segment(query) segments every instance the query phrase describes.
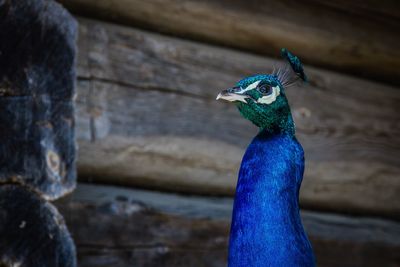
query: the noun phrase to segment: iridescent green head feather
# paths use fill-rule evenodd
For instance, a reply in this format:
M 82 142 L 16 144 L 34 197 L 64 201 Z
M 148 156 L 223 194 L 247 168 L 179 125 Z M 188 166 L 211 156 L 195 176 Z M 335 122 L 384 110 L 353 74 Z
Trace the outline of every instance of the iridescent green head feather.
M 278 72 L 278 74 L 263 74 L 251 76 L 241 80 L 233 87 L 222 91 L 217 97 L 217 99 L 223 99 L 232 102 L 236 104 L 240 112 L 244 117 L 252 122 L 262 130 L 272 133 L 283 133 L 294 134 L 294 124 L 292 118 L 288 101 L 285 94 L 285 89 L 283 85 L 290 83 L 287 79 L 293 78 L 285 72 Z M 305 77 L 302 66 L 297 57 L 286 50 L 290 55 L 292 60 L 296 60 L 296 62 L 292 62 L 287 58 L 291 66 L 296 66 L 296 69 L 291 70 L 296 77 Z

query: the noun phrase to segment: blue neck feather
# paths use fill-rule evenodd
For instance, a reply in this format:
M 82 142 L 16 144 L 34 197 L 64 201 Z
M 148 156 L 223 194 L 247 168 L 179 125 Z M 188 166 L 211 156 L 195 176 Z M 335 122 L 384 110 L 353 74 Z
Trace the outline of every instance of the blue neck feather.
M 299 191 L 302 180 L 304 168 L 304 158 L 303 149 L 296 139 L 293 132 L 271 133 L 263 129 L 253 140 L 247 149 L 241 164 L 235 198 L 230 237 L 228 267 L 258 267 L 273 266 L 308 267 L 315 266 L 314 257 L 310 243 L 303 229 L 299 211 Z

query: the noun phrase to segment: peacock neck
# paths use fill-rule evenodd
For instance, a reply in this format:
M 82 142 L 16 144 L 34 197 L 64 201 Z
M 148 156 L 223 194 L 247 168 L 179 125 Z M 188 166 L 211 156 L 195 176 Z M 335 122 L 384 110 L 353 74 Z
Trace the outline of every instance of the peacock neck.
M 236 195 L 238 196 L 242 193 L 247 194 L 251 193 L 257 196 L 258 200 L 262 200 L 268 203 L 268 207 L 273 211 L 285 210 L 293 212 L 292 216 L 297 216 L 299 207 L 298 205 L 299 193 L 303 175 L 304 167 L 304 156 L 302 147 L 298 142 L 294 134 L 293 121 L 291 115 L 286 122 L 288 126 L 280 131 L 273 131 L 269 128 L 262 129 L 249 146 L 243 158 L 239 176 Z M 275 224 L 281 222 L 270 221 Z
M 290 110 L 289 110 L 287 115 L 285 116 L 281 116 L 281 118 L 273 121 L 271 124 L 271 122 L 267 122 L 259 125 L 259 129 L 261 134 L 265 136 L 269 136 L 271 137 L 275 136 L 284 135 L 294 137 L 295 135 L 295 126 Z
M 294 136 L 294 127 L 286 130 L 277 132 L 266 129 L 262 129 L 249 146 L 243 158 L 236 190 L 230 237 L 229 262 L 229 267 L 246 266 L 314 266 L 314 260 L 311 247 L 302 226 L 299 210 L 299 191 L 302 179 L 304 167 L 303 149 Z

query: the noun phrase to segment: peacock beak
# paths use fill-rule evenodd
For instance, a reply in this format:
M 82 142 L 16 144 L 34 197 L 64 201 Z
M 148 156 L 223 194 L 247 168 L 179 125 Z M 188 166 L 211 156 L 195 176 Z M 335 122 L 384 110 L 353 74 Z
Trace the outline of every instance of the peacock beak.
M 243 94 L 237 93 L 234 91 L 239 91 L 235 88 L 231 88 L 224 90 L 219 93 L 216 98 L 216 100 L 222 99 L 231 102 L 238 101 L 242 102 L 247 103 L 246 98 L 250 98 L 248 96 Z

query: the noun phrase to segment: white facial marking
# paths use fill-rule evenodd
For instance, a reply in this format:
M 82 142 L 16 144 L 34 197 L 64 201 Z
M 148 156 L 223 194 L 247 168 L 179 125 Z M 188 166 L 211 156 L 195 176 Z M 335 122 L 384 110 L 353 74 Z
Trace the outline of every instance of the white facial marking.
M 275 86 L 277 87 L 272 87 L 272 93 L 270 95 L 264 96 L 258 99 L 257 102 L 263 104 L 269 104 L 273 103 L 280 94 L 280 90 L 279 86 Z
M 247 103 L 246 99 L 252 97 L 242 94 L 244 93 L 251 90 L 256 89 L 261 80 L 259 80 L 249 85 L 245 88 L 241 88 L 241 90 L 231 94 L 226 95 L 222 95 L 221 93 L 217 96 L 216 100 L 221 99 L 223 99 L 231 102 L 235 101 L 239 101 L 245 103 Z
M 248 91 L 255 89 L 261 81 L 262 80 L 259 80 L 249 85 L 245 88 L 240 90 L 241 91 L 235 92 L 238 94 L 242 94 Z
M 259 81 L 257 81 L 249 85 L 245 88 L 245 91 L 248 91 L 256 88 L 261 81 L 260 79 Z

